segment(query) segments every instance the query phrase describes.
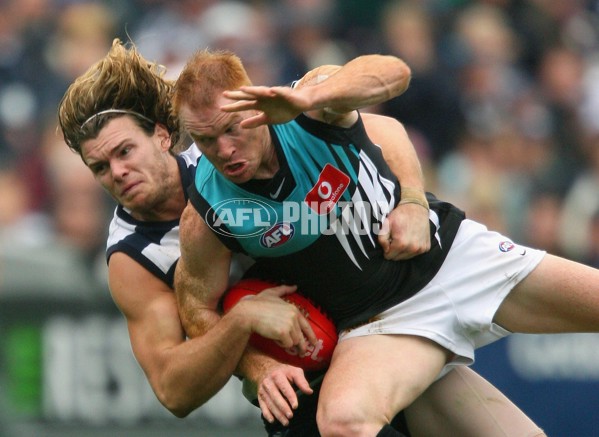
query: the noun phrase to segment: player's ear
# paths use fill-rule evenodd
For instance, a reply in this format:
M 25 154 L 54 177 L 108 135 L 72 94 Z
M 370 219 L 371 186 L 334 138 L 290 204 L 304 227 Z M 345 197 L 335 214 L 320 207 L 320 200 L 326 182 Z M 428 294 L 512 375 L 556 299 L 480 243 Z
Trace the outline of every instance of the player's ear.
M 159 140 L 161 147 L 162 151 L 169 151 L 171 144 L 171 138 L 168 129 L 162 124 L 156 123 L 155 127 L 154 134 Z

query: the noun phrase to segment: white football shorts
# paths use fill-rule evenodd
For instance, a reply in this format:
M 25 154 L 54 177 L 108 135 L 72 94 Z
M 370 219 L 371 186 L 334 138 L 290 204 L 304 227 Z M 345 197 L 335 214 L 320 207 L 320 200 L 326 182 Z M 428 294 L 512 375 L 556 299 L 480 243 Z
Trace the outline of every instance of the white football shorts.
M 414 335 L 428 338 L 455 353 L 455 357 L 447 363 L 439 377 L 445 374 L 457 365 L 471 365 L 474 361 L 474 350 L 509 335 L 511 332 L 492 322 L 495 313 L 509 292 L 539 264 L 547 252 L 515 244 L 508 238 L 496 232 L 490 231 L 482 224 L 466 219 L 462 223 L 451 248 L 442 267 L 432 280 L 418 293 L 405 301 L 379 314 L 375 321 L 341 332 L 339 341 L 360 336 L 382 334 L 397 334 Z

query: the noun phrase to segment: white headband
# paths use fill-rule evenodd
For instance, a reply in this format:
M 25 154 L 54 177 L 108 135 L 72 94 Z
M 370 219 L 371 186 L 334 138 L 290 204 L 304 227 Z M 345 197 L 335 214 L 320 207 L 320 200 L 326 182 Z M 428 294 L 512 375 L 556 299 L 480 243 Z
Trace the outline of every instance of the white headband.
M 80 129 L 83 129 L 85 125 L 97 117 L 104 114 L 111 113 L 116 113 L 133 115 L 151 123 L 154 124 L 155 122 L 147 117 L 137 112 L 129 110 L 117 109 L 108 109 L 99 112 L 93 115 L 81 124 Z

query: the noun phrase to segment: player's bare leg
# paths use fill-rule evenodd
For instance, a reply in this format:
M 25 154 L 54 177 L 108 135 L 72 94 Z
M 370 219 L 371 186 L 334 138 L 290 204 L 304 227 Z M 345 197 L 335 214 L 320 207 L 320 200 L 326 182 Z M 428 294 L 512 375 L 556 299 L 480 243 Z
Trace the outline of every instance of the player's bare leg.
M 482 377 L 467 367 L 459 366 L 432 385 L 405 410 L 406 420 L 412 437 L 423 437 L 427 436 L 446 437 L 458 436 L 463 437 L 536 437 L 545 436 L 544 432 L 523 412 L 496 388 Z
M 436 343 L 421 337 L 402 335 L 372 335 L 364 337 L 356 337 L 341 341 L 335 350 L 330 368 L 325 376 L 320 393 L 317 417 L 318 426 L 322 437 L 337 436 L 376 436 L 384 426 L 389 424 L 397 412 L 409 405 L 434 381 L 448 359 L 448 352 Z M 402 435 L 395 431 L 387 429 L 395 435 Z
M 494 322 L 513 332 L 528 333 L 594 332 L 599 332 L 599 270 L 571 261 L 547 254 L 537 267 L 509 293 L 495 314 Z

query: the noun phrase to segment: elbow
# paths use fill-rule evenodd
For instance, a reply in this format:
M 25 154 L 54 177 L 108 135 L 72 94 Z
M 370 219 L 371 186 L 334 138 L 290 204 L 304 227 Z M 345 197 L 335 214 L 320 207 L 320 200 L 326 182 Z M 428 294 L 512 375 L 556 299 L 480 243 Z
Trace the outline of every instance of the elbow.
M 156 392 L 156 395 L 161 404 L 173 415 L 178 418 L 184 418 L 186 417 L 199 406 L 188 400 L 182 394 L 166 390 L 168 391 Z
M 396 97 L 402 94 L 408 89 L 412 74 L 411 69 L 407 63 L 397 56 L 388 54 L 390 55 L 373 55 L 372 61 L 378 60 L 378 72 L 386 72 L 383 74 L 377 73 L 377 76 L 384 85 L 388 93 L 387 97 L 388 99 Z
M 165 408 L 177 418 L 184 418 L 188 416 L 195 408 L 187 404 L 175 399 L 170 399 L 163 397 L 159 397 L 160 401 Z
M 174 408 L 169 408 L 169 411 L 176 417 L 180 419 L 182 419 L 188 416 L 193 410 L 191 409 L 184 409 L 178 408 L 180 409 Z
M 412 74 L 411 69 L 405 62 L 398 58 L 397 59 L 398 63 L 397 70 L 397 75 L 398 79 L 397 83 L 396 96 L 400 95 L 408 89 L 411 80 Z

